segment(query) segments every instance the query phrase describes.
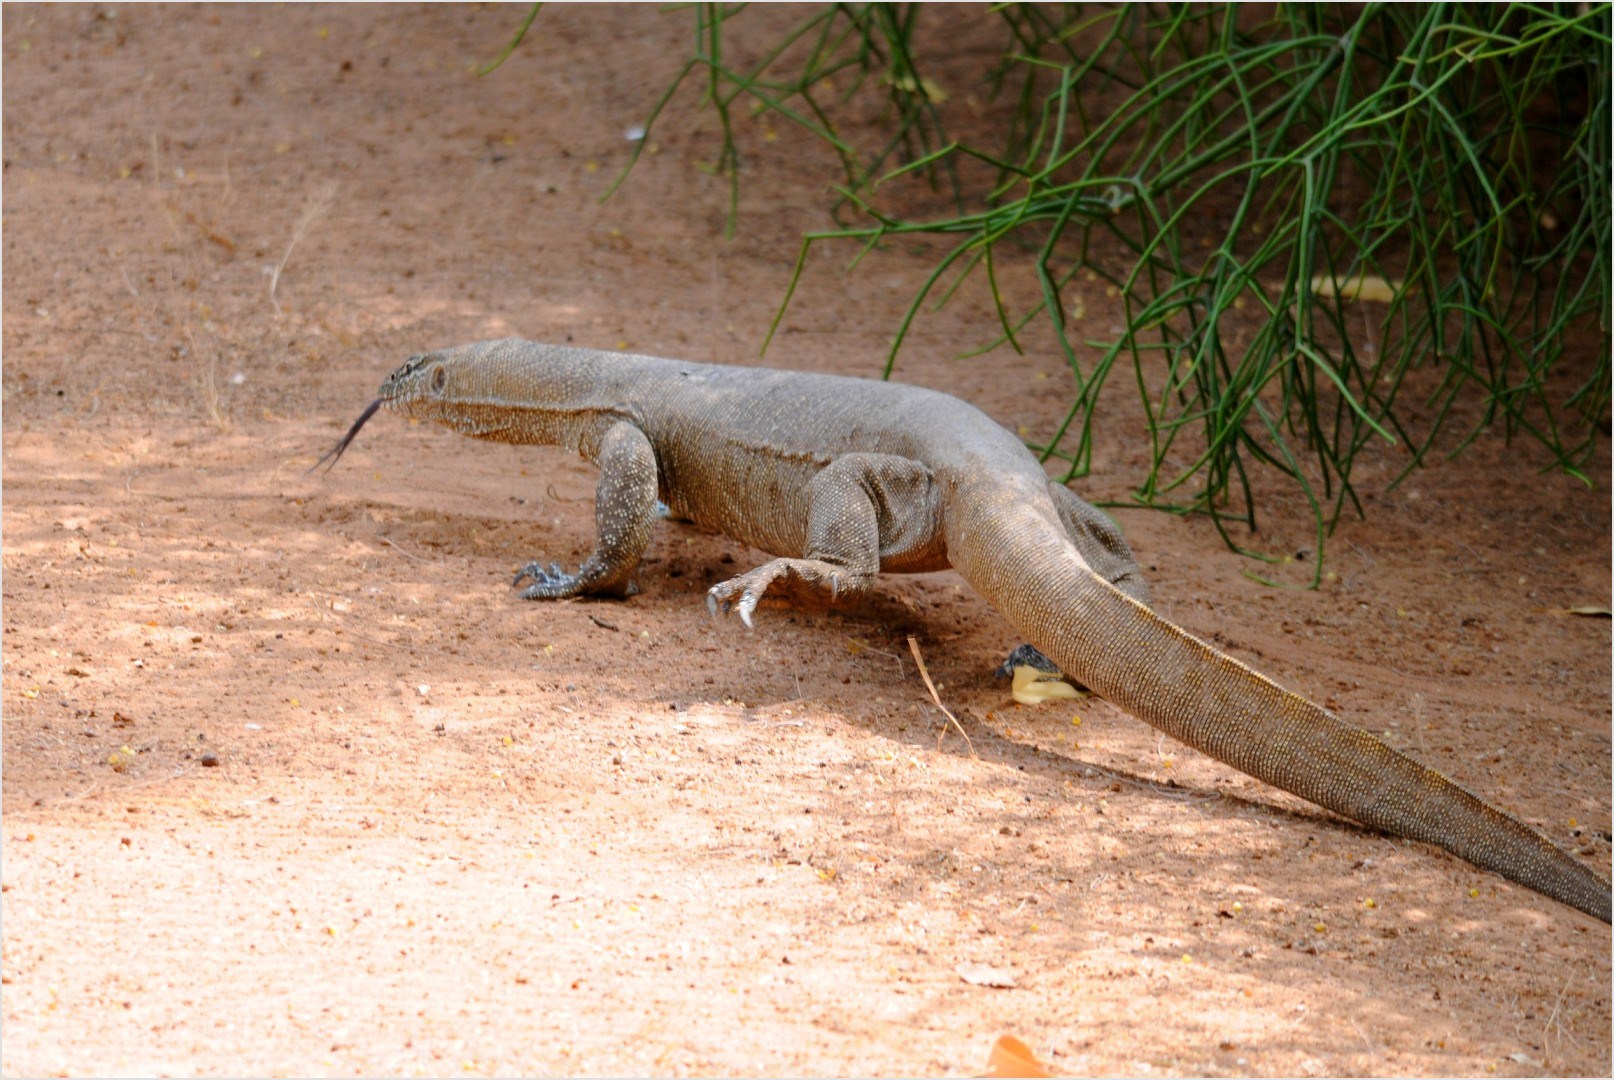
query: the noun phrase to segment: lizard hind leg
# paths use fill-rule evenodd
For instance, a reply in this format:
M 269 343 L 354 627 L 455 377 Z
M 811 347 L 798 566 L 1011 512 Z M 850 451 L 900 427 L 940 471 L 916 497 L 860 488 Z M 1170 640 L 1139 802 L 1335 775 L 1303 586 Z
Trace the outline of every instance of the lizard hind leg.
M 758 602 L 770 590 L 810 602 L 834 604 L 868 592 L 882 565 L 903 569 L 915 564 L 938 568 L 939 510 L 929 470 L 911 459 L 877 453 L 851 453 L 840 456 L 813 476 L 805 490 L 806 524 L 802 557 L 780 557 L 710 588 L 706 601 L 713 616 L 734 610 L 749 628 Z
M 1057 482 L 1049 481 L 1048 490 L 1068 537 L 1093 572 L 1144 605 L 1149 605 L 1149 591 L 1135 557 L 1119 529 L 1110 517 Z

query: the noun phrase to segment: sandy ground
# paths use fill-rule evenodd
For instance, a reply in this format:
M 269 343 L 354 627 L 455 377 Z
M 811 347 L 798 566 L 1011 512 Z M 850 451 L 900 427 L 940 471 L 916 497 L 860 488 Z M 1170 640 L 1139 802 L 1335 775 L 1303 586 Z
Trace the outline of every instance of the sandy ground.
M 490 446 L 380 416 L 327 478 L 303 476 L 405 355 L 438 345 L 510 334 L 723 362 L 752 363 L 803 231 L 827 221 L 816 150 L 761 118 L 742 126 L 752 172 L 736 239 L 722 240 L 727 184 L 698 168 L 715 153 L 713 121 L 680 95 L 636 176 L 608 203 L 597 201 L 689 39 L 684 15 L 553 8 L 503 71 L 479 81 L 468 70 L 503 45 L 521 9 L 28 7 L 4 7 L 3 1072 L 26 1074 L 979 1073 L 998 1034 L 1015 1034 L 1059 1072 L 1112 1074 L 1609 1074 L 1611 945 L 1607 927 L 1429 848 L 1365 832 L 1205 759 L 1098 701 L 1022 709 L 990 675 L 1014 635 L 954 574 L 885 579 L 875 602 L 843 613 L 764 609 L 756 632 L 707 620 L 701 593 L 760 555 L 682 524 L 660 529 L 630 602 L 533 605 L 512 597 L 508 575 L 530 557 L 575 561 L 592 543 L 591 469 L 552 450 Z M 1558 613 L 1610 597 L 1607 438 L 1586 488 L 1490 435 L 1386 494 L 1402 451 L 1371 449 L 1360 467 L 1370 517 L 1344 523 L 1330 545 L 1332 578 L 1316 592 L 1258 586 L 1205 521 L 1118 511 L 1164 614 L 1509 808 L 1606 873 L 1610 864 L 1610 622 Z M 766 364 L 869 375 L 935 251 L 920 244 L 879 253 L 851 276 L 817 259 Z M 1025 357 L 954 358 L 991 331 L 984 297 L 964 295 L 920 322 L 898 376 L 954 392 L 1031 434 L 1051 430 L 1070 387 L 1045 336 Z M 1121 389 L 1083 493 L 1122 500 L 1145 459 Z M 1276 494 L 1258 543 L 1278 552 L 1312 546 L 1302 508 Z M 940 720 L 908 655 L 911 634 L 974 749 Z M 973 77 L 980 50 L 962 49 L 954 87 Z M 1012 988 L 966 981 L 984 965 Z

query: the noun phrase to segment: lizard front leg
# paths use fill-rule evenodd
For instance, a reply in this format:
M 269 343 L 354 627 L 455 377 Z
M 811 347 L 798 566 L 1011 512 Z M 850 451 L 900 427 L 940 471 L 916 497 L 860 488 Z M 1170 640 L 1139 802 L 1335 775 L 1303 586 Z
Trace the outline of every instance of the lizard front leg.
M 757 603 L 768 590 L 833 603 L 868 591 L 882 565 L 900 567 L 945 567 L 940 538 L 939 503 L 928 468 L 909 459 L 887 454 L 855 453 L 840 456 L 816 474 L 808 484 L 805 550 L 802 558 L 778 558 L 709 589 L 707 603 L 712 615 L 734 609 L 749 628 Z
M 530 578 L 533 582 L 518 594 L 525 599 L 556 599 L 582 595 L 627 596 L 635 591 L 629 579 L 648 543 L 657 513 L 657 467 L 653 449 L 643 430 L 624 420 L 613 425 L 602 438 L 595 460 L 601 471 L 595 502 L 597 533 L 596 548 L 575 573 L 566 573 L 555 563 L 547 567 L 534 560 L 517 573 L 513 585 Z

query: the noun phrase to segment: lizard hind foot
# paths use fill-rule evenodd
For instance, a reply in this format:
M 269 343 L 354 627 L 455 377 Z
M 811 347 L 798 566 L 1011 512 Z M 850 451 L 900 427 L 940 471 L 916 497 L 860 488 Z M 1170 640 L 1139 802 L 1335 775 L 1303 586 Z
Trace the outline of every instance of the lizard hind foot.
M 871 575 L 860 575 L 845 567 L 817 559 L 778 558 L 733 578 L 712 586 L 707 595 L 707 607 L 713 617 L 735 610 L 748 628 L 754 627 L 752 617 L 762 597 L 769 590 L 811 603 L 832 604 L 867 589 Z
M 743 593 L 737 602 L 731 598 L 718 599 L 718 586 L 714 586 L 707 594 L 707 606 L 709 614 L 715 619 L 737 608 L 741 621 L 750 629 L 754 629 L 752 615 L 760 597 L 753 594 Z
M 1077 680 L 1063 673 L 1053 661 L 1030 644 L 1022 644 L 1013 651 L 1003 665 L 996 670 L 995 675 L 999 680 L 1013 677 L 1011 696 L 1017 703 L 1032 705 L 1055 699 L 1084 698 L 1092 692 Z
M 1023 643 L 1014 649 L 1000 667 L 996 669 L 994 676 L 998 679 L 1006 679 L 1011 677 L 1016 669 L 1023 666 L 1029 666 L 1040 672 L 1056 676 L 1060 674 L 1060 670 L 1056 664 L 1038 649 L 1028 643 Z

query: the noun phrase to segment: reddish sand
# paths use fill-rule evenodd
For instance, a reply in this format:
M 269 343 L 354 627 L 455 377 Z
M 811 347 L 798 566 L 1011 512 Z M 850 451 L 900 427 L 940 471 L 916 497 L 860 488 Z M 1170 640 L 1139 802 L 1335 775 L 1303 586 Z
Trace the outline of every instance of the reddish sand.
M 885 579 L 874 603 L 831 614 L 765 607 L 755 633 L 707 619 L 701 593 L 760 554 L 677 523 L 659 529 L 630 602 L 533 605 L 511 595 L 508 576 L 529 558 L 575 561 L 592 544 L 592 470 L 556 451 L 486 445 L 379 416 L 328 477 L 304 475 L 404 356 L 434 346 L 508 334 L 724 362 L 753 363 L 803 231 L 826 224 L 825 164 L 809 142 L 758 117 L 741 125 L 750 171 L 737 238 L 722 239 L 728 185 L 697 167 L 715 153 L 715 123 L 685 90 L 620 194 L 597 201 L 689 39 L 686 14 L 550 8 L 504 70 L 481 81 L 468 72 L 507 40 L 520 8 L 4 7 L 4 570 L 3 1071 L 7 1074 L 978 1074 L 993 1038 L 1010 1032 L 1059 1072 L 1111 1074 L 1610 1074 L 1609 928 L 1430 848 L 1363 831 L 1199 756 L 1099 701 L 1022 709 L 990 675 L 1015 635 L 955 574 Z M 1164 614 L 1509 808 L 1606 873 L 1610 863 L 1610 621 L 1560 613 L 1610 598 L 1609 457 L 1605 436 L 1585 487 L 1494 433 L 1386 493 L 1405 451 L 1370 447 L 1358 468 L 1369 517 L 1340 525 L 1319 591 L 1256 585 L 1205 520 L 1119 510 Z M 874 375 L 887 340 L 939 249 L 896 245 L 843 276 L 844 251 L 815 259 L 766 364 Z M 1052 430 L 1071 388 L 1044 330 L 1024 355 L 955 360 L 992 331 L 979 289 L 920 319 L 897 376 L 954 392 L 1033 435 Z M 1083 493 L 1123 501 L 1147 458 L 1119 385 Z M 1313 547 L 1303 505 L 1271 485 L 1258 546 L 1279 552 Z M 939 718 L 907 652 L 911 634 L 974 749 Z M 1083 299 L 1100 336 L 1115 307 L 1096 286 Z M 977 54 L 938 74 L 960 88 Z

